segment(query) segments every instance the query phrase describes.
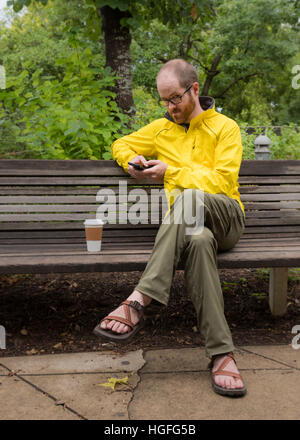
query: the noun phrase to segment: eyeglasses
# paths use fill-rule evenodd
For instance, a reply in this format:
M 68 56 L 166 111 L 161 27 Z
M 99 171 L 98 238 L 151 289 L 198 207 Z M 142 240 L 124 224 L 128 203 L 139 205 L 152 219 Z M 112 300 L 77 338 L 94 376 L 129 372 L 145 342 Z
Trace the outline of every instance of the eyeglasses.
M 168 106 L 171 102 L 173 105 L 177 105 L 181 103 L 184 95 L 192 88 L 193 84 L 192 84 L 184 91 L 182 95 L 175 96 L 171 99 L 164 99 L 160 100 L 160 103 L 163 105 Z

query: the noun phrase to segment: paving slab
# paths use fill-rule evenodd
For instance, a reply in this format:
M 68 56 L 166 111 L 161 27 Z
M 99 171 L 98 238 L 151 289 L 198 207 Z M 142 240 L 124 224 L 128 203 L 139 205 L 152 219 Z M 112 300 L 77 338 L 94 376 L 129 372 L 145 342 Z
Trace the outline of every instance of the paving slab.
M 55 403 L 52 399 L 33 388 L 30 384 L 26 383 L 16 376 L 7 376 L 7 370 L 6 373 L 6 377 L 0 377 L 0 420 L 79 420 L 78 416 L 60 406 L 55 405 Z
M 229 398 L 218 395 L 212 391 L 209 372 L 180 372 L 171 374 L 157 373 L 142 374 L 141 380 L 134 393 L 134 398 L 130 404 L 129 413 L 130 418 L 134 420 L 144 419 L 149 420 L 262 420 L 300 419 L 300 397 L 299 390 L 300 372 L 291 369 L 285 370 L 243 371 L 243 377 L 248 389 L 247 395 L 242 398 Z
M 285 346 L 284 345 L 276 346 L 245 346 L 244 348 L 250 352 L 254 353 L 263 359 L 269 359 L 278 362 L 278 365 L 288 366 L 292 368 L 296 368 L 300 369 L 300 349 L 294 349 L 290 344 Z M 300 394 L 300 388 L 299 391 Z
M 300 394 L 299 390 L 300 376 L 299 359 L 300 351 L 288 346 L 245 346 L 237 348 L 235 353 L 238 366 L 248 389 L 247 395 L 239 400 L 217 395 L 212 391 L 210 374 L 207 368 L 208 359 L 203 348 L 193 348 L 150 350 L 144 353 L 140 350 L 120 354 L 109 350 L 98 352 L 16 357 L 2 357 L 0 361 L 0 419 L 20 420 L 25 419 L 35 420 L 56 419 L 139 420 L 188 420 L 237 419 L 264 420 L 290 419 L 300 420 Z M 117 386 L 114 392 L 109 388 L 100 386 L 112 377 L 123 378 L 128 375 L 128 385 Z
M 0 365 L 0 376 L 6 376 L 8 373 L 8 371 Z
M 100 386 L 100 384 L 108 383 L 109 377 L 120 378 L 125 378 L 126 374 L 116 373 L 118 374 L 102 374 L 92 373 L 88 374 L 40 375 L 30 376 L 30 381 L 39 387 L 55 396 L 82 416 L 87 419 L 108 420 L 128 420 L 128 406 L 132 398 L 133 391 L 139 380 L 137 374 L 127 375 L 129 386 L 125 385 L 117 385 L 114 392 L 111 388 Z
M 145 359 L 146 363 L 142 369 L 142 373 L 157 372 L 200 371 L 207 371 L 208 369 L 209 358 L 206 357 L 204 349 L 200 347 L 198 348 L 194 348 L 166 349 L 150 350 L 145 353 Z M 239 370 L 246 370 L 251 368 L 260 369 L 276 368 L 283 369 L 289 368 L 290 367 L 278 363 L 274 360 L 262 356 L 258 356 L 254 353 L 250 353 L 241 349 L 236 349 L 235 356 Z
M 51 355 L 22 356 L 18 357 L 5 357 L 0 359 L 0 363 L 10 369 L 15 371 L 19 370 L 20 374 L 46 374 L 88 372 L 114 372 L 123 371 L 127 372 L 136 371 L 142 367 L 145 363 L 142 350 L 136 350 L 122 355 L 113 351 L 59 354 Z
M 14 372 L 21 378 L 25 378 L 34 386 L 55 397 L 55 401 L 62 402 L 60 406 L 70 408 L 80 417 L 90 419 L 119 419 L 117 420 L 128 419 L 128 405 L 132 398 L 133 390 L 139 380 L 137 372 L 145 363 L 141 349 L 121 355 L 114 352 L 97 352 L 15 357 L 1 358 L 2 370 L 7 375 L 9 370 Z M 128 385 L 117 385 L 115 391 L 110 388 L 100 386 L 99 384 L 107 383 L 111 377 L 122 378 L 128 376 Z M 38 414 L 34 412 L 33 417 L 42 418 Z M 52 399 L 52 407 L 56 403 Z M 9 369 L 5 370 L 4 366 Z M 42 413 L 46 410 L 42 409 Z

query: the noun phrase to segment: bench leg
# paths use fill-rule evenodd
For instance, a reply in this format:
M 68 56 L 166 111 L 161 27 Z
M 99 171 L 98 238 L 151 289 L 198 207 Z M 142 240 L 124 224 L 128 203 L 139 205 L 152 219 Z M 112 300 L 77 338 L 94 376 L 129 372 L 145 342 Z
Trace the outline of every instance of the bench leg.
M 271 268 L 270 272 L 269 289 L 269 304 L 272 315 L 277 316 L 281 316 L 285 314 L 287 306 L 287 295 L 288 273 L 288 268 Z

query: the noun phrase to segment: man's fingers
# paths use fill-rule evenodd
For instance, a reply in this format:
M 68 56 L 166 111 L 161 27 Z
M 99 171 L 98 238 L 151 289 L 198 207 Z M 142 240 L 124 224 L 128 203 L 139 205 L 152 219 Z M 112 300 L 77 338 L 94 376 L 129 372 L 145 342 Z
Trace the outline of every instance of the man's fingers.
M 144 166 L 146 166 L 147 162 L 145 158 L 143 157 L 145 156 L 140 155 L 135 157 L 130 161 L 136 163 L 136 164 L 140 164 Z
M 146 161 L 146 165 L 151 166 L 151 165 L 154 166 L 159 164 L 160 163 L 162 162 L 159 160 L 148 160 L 150 161 Z

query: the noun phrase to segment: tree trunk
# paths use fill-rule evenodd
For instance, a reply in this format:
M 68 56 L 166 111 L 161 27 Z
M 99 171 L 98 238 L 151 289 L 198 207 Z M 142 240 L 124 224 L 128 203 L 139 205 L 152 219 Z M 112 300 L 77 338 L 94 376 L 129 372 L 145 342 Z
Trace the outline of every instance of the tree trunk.
M 210 69 L 207 75 L 207 77 L 202 90 L 202 94 L 203 96 L 207 96 L 210 87 L 214 77 L 219 73 L 221 72 L 217 70 L 218 64 L 220 63 L 222 56 L 216 56 L 213 61 Z
M 130 111 L 134 105 L 132 93 L 131 68 L 130 50 L 131 36 L 129 28 L 121 25 L 121 19 L 130 17 L 130 13 L 127 11 L 122 11 L 106 6 L 99 9 L 98 12 L 102 19 L 102 27 L 104 35 L 106 59 L 106 66 L 109 66 L 117 77 L 115 91 L 116 95 L 116 101 L 120 109 L 126 112 Z

